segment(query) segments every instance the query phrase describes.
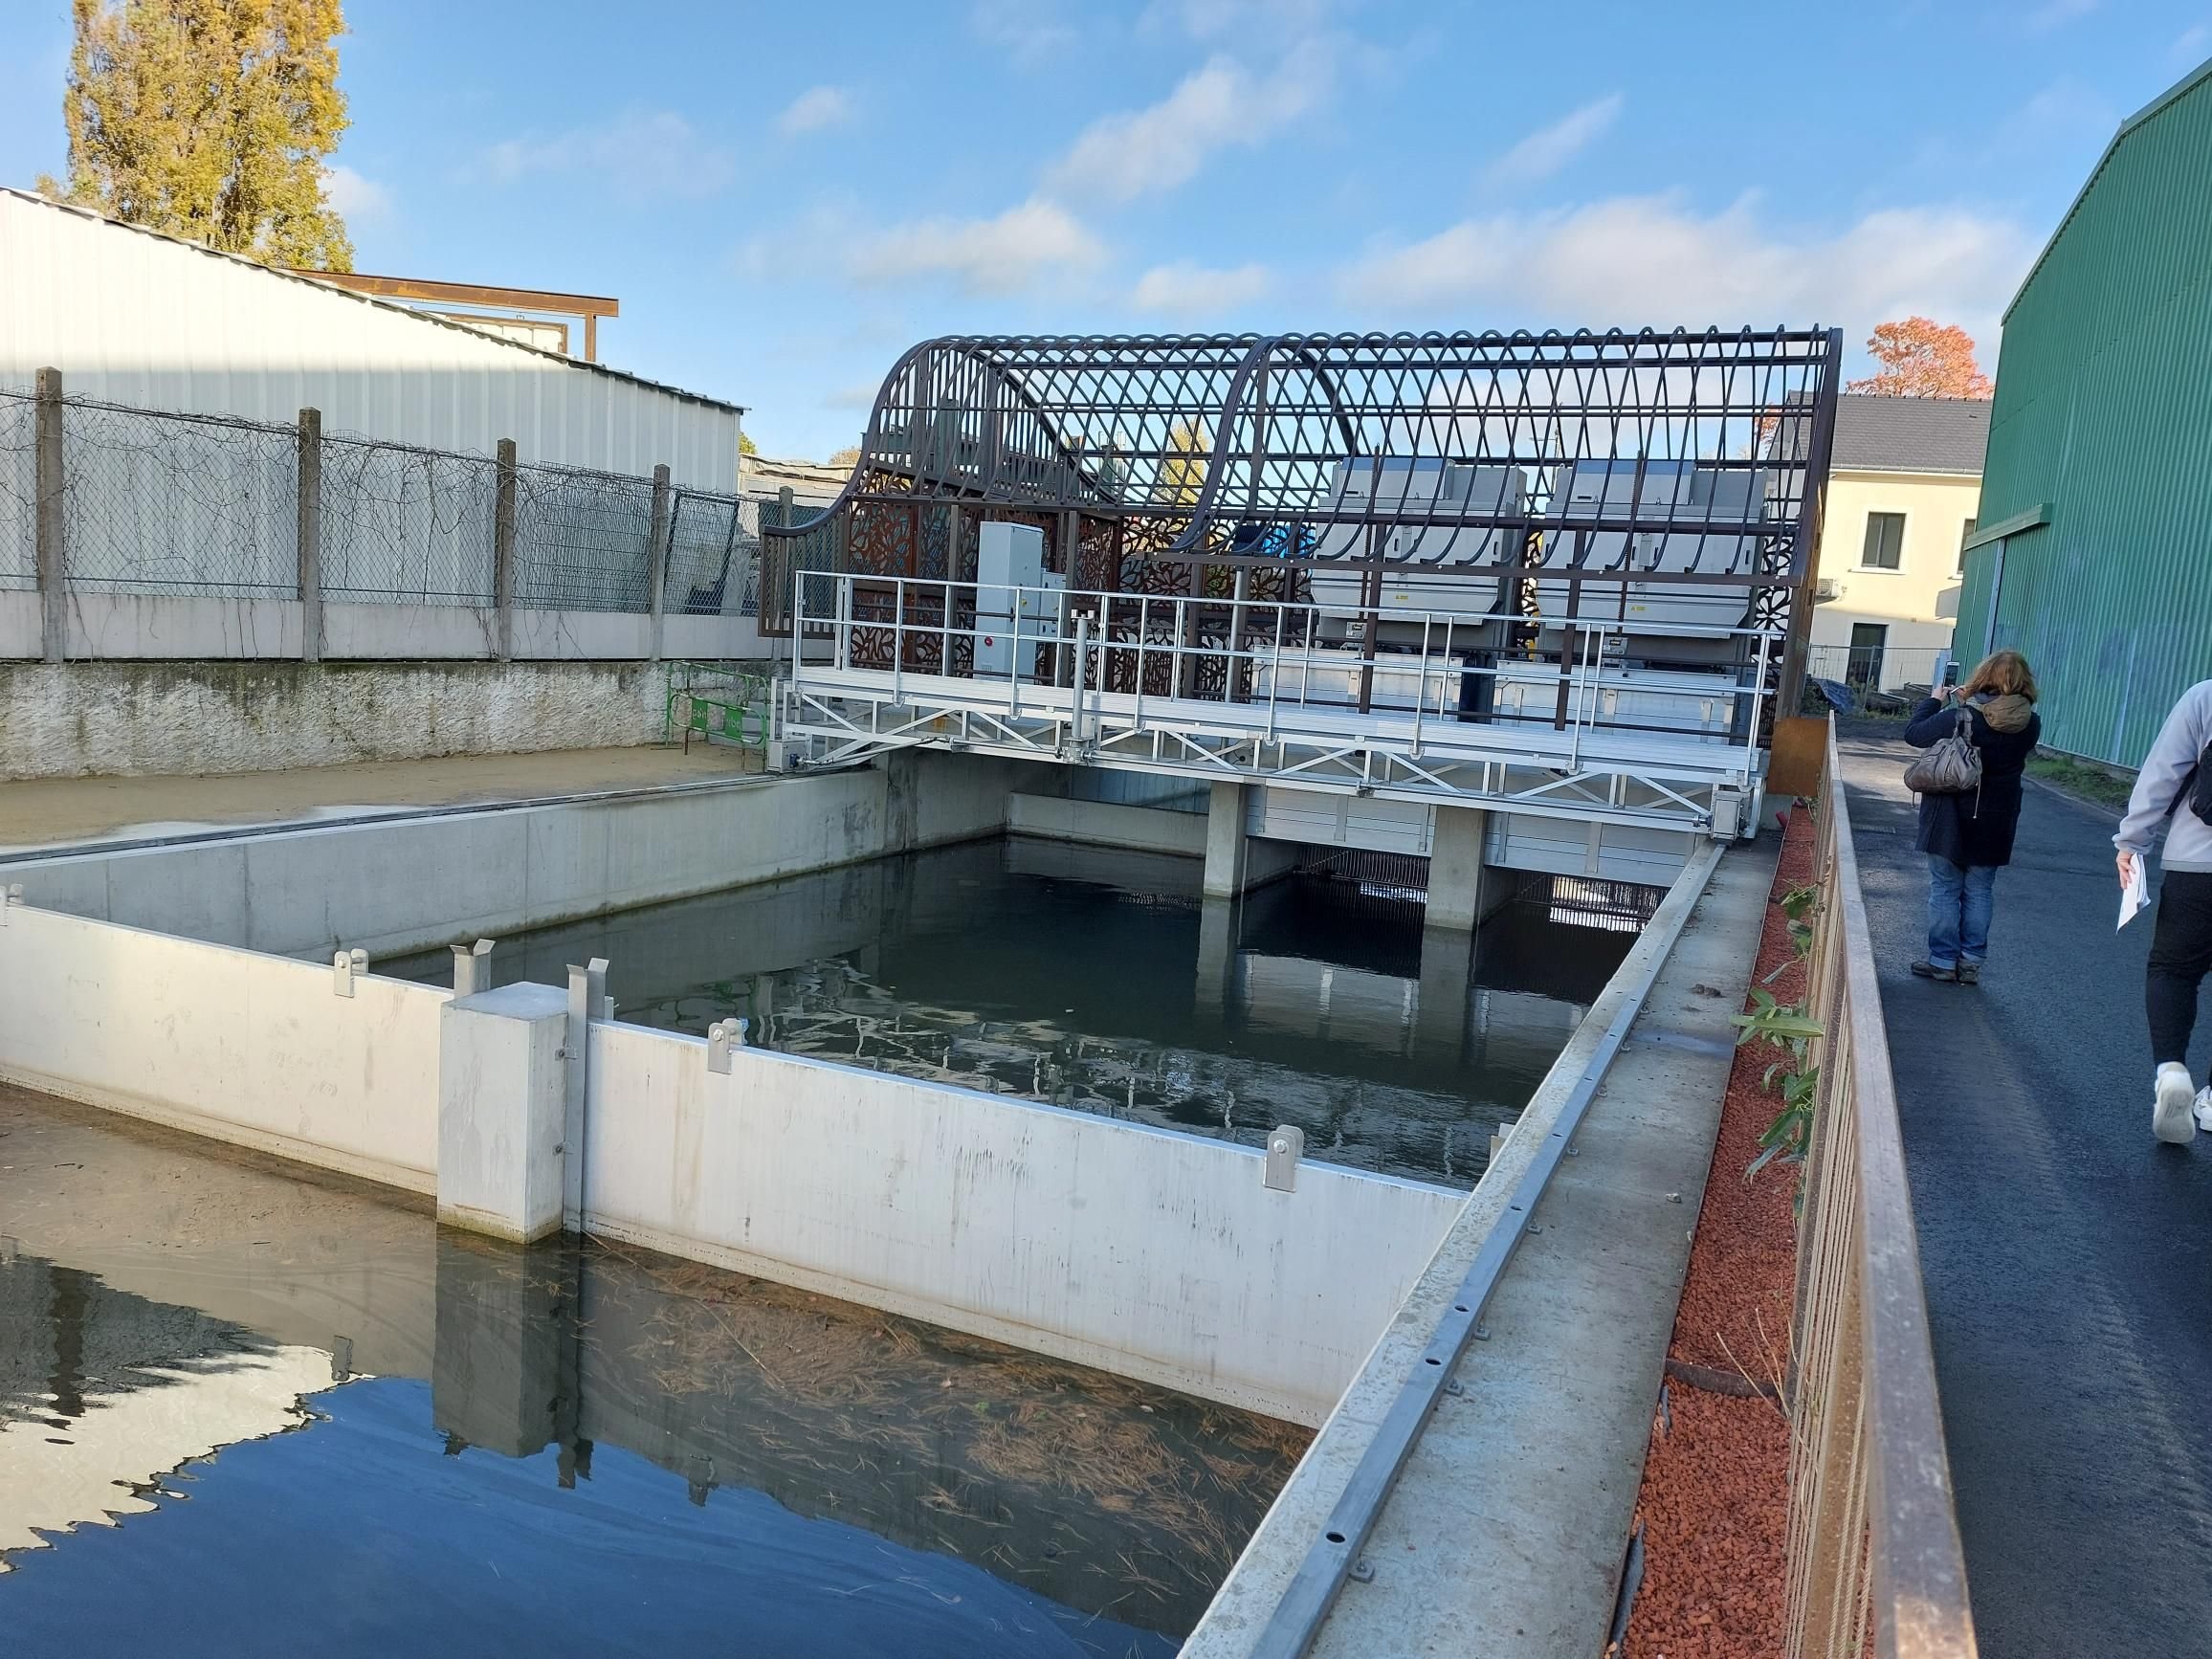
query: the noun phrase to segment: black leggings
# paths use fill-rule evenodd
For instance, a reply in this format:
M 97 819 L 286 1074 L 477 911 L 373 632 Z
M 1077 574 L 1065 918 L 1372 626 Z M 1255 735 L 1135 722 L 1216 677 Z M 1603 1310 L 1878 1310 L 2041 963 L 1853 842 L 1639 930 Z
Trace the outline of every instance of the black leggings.
M 2212 968 L 2212 872 L 2170 871 L 2163 875 L 2155 934 L 2147 964 L 2146 998 L 2154 1064 L 2185 1063 L 2196 1016 L 2200 984 Z

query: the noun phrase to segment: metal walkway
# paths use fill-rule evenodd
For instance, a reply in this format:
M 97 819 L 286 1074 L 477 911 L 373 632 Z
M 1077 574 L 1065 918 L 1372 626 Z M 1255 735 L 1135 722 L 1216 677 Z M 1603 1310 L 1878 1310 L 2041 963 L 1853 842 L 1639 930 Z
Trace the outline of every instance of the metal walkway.
M 780 693 L 777 731 L 799 764 L 841 764 L 908 746 L 969 751 L 1220 782 L 1256 783 L 1415 803 L 1500 807 L 1523 814 L 1730 836 L 1750 820 L 1766 758 L 1757 741 L 1778 634 L 1766 630 L 1682 630 L 1706 648 L 1725 635 L 1746 659 L 1737 674 L 1648 670 L 1616 659 L 1626 630 L 1593 622 L 1579 628 L 1568 662 L 1482 657 L 1466 647 L 1497 619 L 1468 612 L 1394 611 L 1393 624 L 1422 630 L 1420 650 L 1363 650 L 1357 609 L 1276 603 L 1245 606 L 1228 634 L 1200 631 L 1199 601 L 811 572 L 802 583 L 799 637 L 817 642 L 814 661 L 802 651 Z

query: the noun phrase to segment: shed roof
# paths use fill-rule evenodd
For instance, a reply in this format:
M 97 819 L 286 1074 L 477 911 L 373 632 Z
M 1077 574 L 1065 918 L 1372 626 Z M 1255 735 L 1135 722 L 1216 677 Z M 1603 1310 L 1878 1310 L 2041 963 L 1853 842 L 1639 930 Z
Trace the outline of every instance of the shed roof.
M 303 284 L 339 301 L 362 304 L 407 317 L 427 326 L 454 329 L 517 351 L 546 358 L 575 369 L 643 387 L 687 401 L 742 414 L 744 407 L 616 369 L 592 360 L 575 358 L 469 325 L 464 321 L 374 297 L 232 254 L 106 215 L 77 204 L 61 202 L 36 192 L 0 186 L 0 195 L 77 217 L 124 232 L 156 238 L 215 259 L 230 261 L 278 281 Z
M 1913 397 L 1846 393 L 1838 399 L 1831 465 L 1833 470 L 1903 472 L 1979 476 L 1982 470 L 1992 404 L 1984 399 Z

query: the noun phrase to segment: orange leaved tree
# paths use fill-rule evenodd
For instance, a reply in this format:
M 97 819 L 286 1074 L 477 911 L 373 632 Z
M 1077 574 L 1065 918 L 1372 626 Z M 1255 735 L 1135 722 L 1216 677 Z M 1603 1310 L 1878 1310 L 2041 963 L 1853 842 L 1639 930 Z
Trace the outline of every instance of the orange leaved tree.
M 1917 316 L 1878 324 L 1866 344 L 1879 367 L 1874 375 L 1847 383 L 1847 390 L 1889 396 L 1990 398 L 1993 383 L 1977 366 L 1974 340 L 1958 326 L 1939 324 L 1927 318 Z

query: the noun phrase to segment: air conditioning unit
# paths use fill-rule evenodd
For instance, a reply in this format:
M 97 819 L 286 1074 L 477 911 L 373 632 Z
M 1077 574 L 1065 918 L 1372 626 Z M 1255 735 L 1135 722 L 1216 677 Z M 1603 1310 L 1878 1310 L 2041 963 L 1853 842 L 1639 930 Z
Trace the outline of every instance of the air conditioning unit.
M 1816 579 L 1814 586 L 1814 598 L 1816 602 L 1829 601 L 1838 598 L 1842 591 L 1842 586 L 1837 580 L 1830 578 Z

